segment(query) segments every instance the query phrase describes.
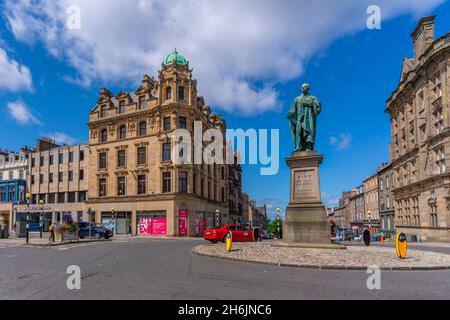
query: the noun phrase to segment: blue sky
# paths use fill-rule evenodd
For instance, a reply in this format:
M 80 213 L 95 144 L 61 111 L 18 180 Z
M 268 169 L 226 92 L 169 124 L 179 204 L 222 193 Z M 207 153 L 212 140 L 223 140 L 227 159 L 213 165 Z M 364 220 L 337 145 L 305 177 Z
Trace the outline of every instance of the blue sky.
M 87 142 L 88 132 L 86 125 L 89 110 L 96 102 L 100 87 L 108 87 L 114 94 L 122 90 L 134 91 L 145 73 L 156 77 L 158 67 L 173 46 L 170 22 L 176 19 L 176 47 L 190 61 L 199 84 L 199 89 L 213 109 L 224 116 L 230 128 L 255 128 L 280 129 L 280 172 L 274 176 L 260 176 L 259 166 L 244 165 L 243 188 L 260 204 L 268 202 L 272 215 L 276 207 L 286 208 L 288 198 L 289 172 L 284 160 L 292 150 L 292 141 L 285 116 L 292 100 L 300 91 L 302 82 L 311 83 L 311 92 L 323 102 L 323 110 L 319 117 L 316 149 L 326 157 L 320 169 L 323 198 L 330 205 L 336 200 L 342 191 L 360 185 L 363 178 L 373 173 L 380 164 L 389 160 L 389 118 L 384 112 L 385 102 L 395 88 L 400 75 L 401 63 L 405 56 L 412 56 L 411 32 L 422 15 L 436 14 L 436 37 L 450 32 L 450 3 L 442 1 L 379 1 L 382 17 L 381 30 L 368 30 L 365 26 L 367 2 L 350 0 L 339 2 L 325 0 L 316 6 L 304 1 L 260 1 L 258 8 L 247 11 L 246 4 L 237 1 L 217 2 L 214 7 L 207 1 L 192 2 L 186 7 L 174 5 L 167 7 L 153 0 L 139 0 L 129 13 L 115 0 L 106 9 L 100 2 L 72 1 L 81 7 L 82 29 L 73 31 L 65 31 L 66 8 L 58 3 L 37 1 L 32 5 L 25 0 L 17 2 L 3 1 L 0 20 L 0 96 L 3 121 L 0 127 L 0 148 L 16 150 L 25 145 L 33 146 L 36 138 L 46 135 L 68 143 Z M 123 19 L 109 19 L 118 11 Z M 298 19 L 289 16 L 298 9 Z M 198 21 L 206 21 L 207 28 Z M 100 6 L 107 12 L 97 11 Z

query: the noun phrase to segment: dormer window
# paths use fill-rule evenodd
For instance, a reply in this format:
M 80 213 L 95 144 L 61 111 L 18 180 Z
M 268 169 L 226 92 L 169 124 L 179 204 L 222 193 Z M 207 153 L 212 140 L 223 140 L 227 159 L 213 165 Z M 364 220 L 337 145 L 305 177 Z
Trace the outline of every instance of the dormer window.
M 126 112 L 125 111 L 125 101 L 123 100 L 119 102 L 119 114 Z
M 100 110 L 100 117 L 106 117 L 106 105 L 101 105 Z
M 172 89 L 171 87 L 167 87 L 166 90 L 166 100 L 168 100 L 172 99 Z
M 145 106 L 145 96 L 140 96 L 139 98 L 139 102 L 138 107 L 139 109 L 143 109 Z
M 184 100 L 185 96 L 185 91 L 184 87 L 178 87 L 178 99 L 182 101 Z

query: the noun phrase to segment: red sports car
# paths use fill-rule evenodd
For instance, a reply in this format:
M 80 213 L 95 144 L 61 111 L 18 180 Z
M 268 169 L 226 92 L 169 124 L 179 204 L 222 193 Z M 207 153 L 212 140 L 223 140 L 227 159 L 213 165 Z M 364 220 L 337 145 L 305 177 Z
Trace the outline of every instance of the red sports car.
M 232 240 L 240 242 L 249 242 L 254 241 L 253 236 L 253 231 L 248 229 L 245 227 L 240 225 L 226 224 L 226 225 L 219 227 L 205 230 L 204 235 L 204 239 L 216 243 L 219 241 L 225 242 L 226 237 L 227 233 L 231 231 L 232 235 Z

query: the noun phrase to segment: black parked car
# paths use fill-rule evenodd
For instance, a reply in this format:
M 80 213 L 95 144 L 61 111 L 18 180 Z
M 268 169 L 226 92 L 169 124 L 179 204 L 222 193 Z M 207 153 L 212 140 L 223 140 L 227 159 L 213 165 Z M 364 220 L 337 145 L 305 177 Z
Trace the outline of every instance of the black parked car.
M 113 232 L 109 229 L 99 224 L 97 224 L 90 222 L 79 222 L 78 225 L 79 230 L 78 231 L 79 237 L 82 239 L 90 236 L 96 238 L 94 239 L 99 239 L 103 238 L 108 239 L 113 236 Z

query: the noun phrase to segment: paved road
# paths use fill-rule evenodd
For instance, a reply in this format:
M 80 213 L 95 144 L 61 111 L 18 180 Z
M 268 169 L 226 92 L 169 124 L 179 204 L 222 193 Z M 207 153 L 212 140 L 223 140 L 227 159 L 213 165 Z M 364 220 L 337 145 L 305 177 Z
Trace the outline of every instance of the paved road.
M 204 242 L 198 241 L 144 240 L 116 241 L 111 242 L 93 243 L 51 248 L 33 248 L 20 246 L 0 248 L 0 299 L 238 299 L 242 300 L 257 299 L 448 299 L 450 295 L 450 271 L 383 271 L 381 279 L 381 290 L 368 290 L 365 284 L 369 275 L 362 271 L 339 271 L 302 269 L 243 263 L 196 256 L 191 253 L 193 247 Z M 81 290 L 68 290 L 66 286 L 66 270 L 69 265 L 79 265 L 82 275 Z

